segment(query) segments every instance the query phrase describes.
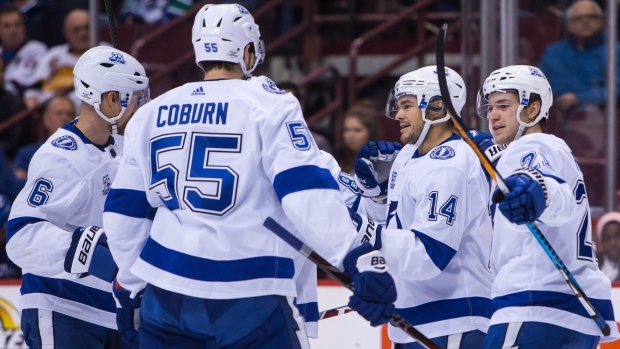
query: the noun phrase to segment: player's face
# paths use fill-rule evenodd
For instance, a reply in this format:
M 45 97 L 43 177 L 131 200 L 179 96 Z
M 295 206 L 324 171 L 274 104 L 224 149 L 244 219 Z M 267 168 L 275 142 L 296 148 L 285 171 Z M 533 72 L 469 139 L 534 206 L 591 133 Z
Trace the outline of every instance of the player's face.
M 620 223 L 612 222 L 605 225 L 602 232 L 601 236 L 602 250 L 603 254 L 611 260 L 616 262 L 620 260 Z
M 497 92 L 489 95 L 489 102 L 490 106 L 488 111 L 489 127 L 494 137 L 494 142 L 497 144 L 508 144 L 513 141 L 519 128 L 519 124 L 516 117 L 517 110 L 519 106 L 519 103 L 515 94 L 511 92 Z
M 357 117 L 351 116 L 346 118 L 344 123 L 343 138 L 344 143 L 347 148 L 356 152 L 360 150 L 364 145 L 370 141 L 370 132 L 362 123 Z
M 414 144 L 419 138 L 425 123 L 422 119 L 422 110 L 418 107 L 417 98 L 413 96 L 406 95 L 399 98 L 398 103 L 399 110 L 394 118 L 399 122 L 401 130 L 400 131 L 400 141 L 404 144 Z

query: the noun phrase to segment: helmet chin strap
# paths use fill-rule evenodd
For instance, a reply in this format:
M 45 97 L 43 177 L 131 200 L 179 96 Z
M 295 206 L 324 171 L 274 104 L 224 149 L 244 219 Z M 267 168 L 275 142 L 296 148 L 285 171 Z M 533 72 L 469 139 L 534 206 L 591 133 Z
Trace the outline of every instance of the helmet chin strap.
M 521 111 L 523 110 L 525 106 L 523 105 L 519 105 L 516 116 L 517 120 L 519 124 L 519 128 L 517 132 L 513 141 L 515 141 L 521 138 L 526 128 L 531 127 L 538 123 L 542 117 L 538 116 L 534 121 L 530 123 L 526 123 L 521 120 L 520 115 Z
M 425 123 L 421 133 L 418 139 L 415 143 L 414 145 L 415 145 L 419 148 L 420 146 L 423 142 L 429 130 L 431 125 L 434 124 L 438 123 L 445 122 L 450 119 L 450 115 L 447 114 L 442 118 L 434 120 L 428 120 L 426 117 L 426 112 L 427 108 L 421 108 L 422 110 L 423 119 L 424 123 Z
M 105 120 L 111 124 L 111 130 L 112 128 L 111 134 L 113 135 L 117 135 L 118 129 L 117 123 L 116 121 L 121 118 L 121 117 L 124 113 L 126 109 L 126 107 L 121 107 L 121 110 L 119 114 L 115 117 L 110 118 L 106 116 L 101 112 L 100 107 L 100 102 L 94 102 L 93 106 L 98 115 Z

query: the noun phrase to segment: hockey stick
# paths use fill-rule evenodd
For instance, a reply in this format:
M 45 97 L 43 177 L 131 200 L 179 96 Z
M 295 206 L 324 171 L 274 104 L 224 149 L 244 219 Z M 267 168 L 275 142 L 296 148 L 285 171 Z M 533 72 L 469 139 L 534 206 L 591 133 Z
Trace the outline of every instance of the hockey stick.
M 114 14 L 112 5 L 111 0 L 104 0 L 105 7 L 108 19 L 109 24 L 112 43 L 114 48 L 118 49 L 119 48 L 119 44 L 115 22 Z
M 268 217 L 263 224 L 267 228 L 277 235 L 289 245 L 313 262 L 322 270 L 350 290 L 353 291 L 354 287 L 352 279 L 347 275 L 335 267 L 292 234 L 270 217 Z M 431 341 L 406 320 L 395 312 L 392 315 L 391 324 L 401 329 L 419 342 L 424 348 L 431 349 L 440 349 L 436 344 Z
M 334 308 L 326 310 L 320 312 L 318 320 L 321 320 L 333 317 L 339 316 L 350 313 L 350 312 L 354 312 L 356 311 L 347 306 L 342 306 L 340 307 Z
M 525 223 L 529 229 L 570 287 L 584 308 L 600 329 L 604 336 L 610 335 L 610 328 L 597 310 L 591 303 L 589 299 L 572 274 L 568 269 L 549 242 L 534 222 Z M 443 102 L 448 111 L 458 133 L 461 137 L 474 151 L 486 171 L 497 184 L 501 192 L 505 195 L 510 192 L 502 176 L 498 173 L 493 164 L 486 156 L 484 152 L 478 144 L 474 142 L 467 132 L 467 127 L 454 109 L 447 84 L 445 74 L 438 73 L 438 77 L 441 94 Z M 447 28 L 447 24 L 443 24 L 439 32 L 437 39 L 436 58 L 437 72 L 445 72 L 444 53 L 444 47 Z M 495 197 L 492 200 L 497 203 L 502 201 L 505 196 Z

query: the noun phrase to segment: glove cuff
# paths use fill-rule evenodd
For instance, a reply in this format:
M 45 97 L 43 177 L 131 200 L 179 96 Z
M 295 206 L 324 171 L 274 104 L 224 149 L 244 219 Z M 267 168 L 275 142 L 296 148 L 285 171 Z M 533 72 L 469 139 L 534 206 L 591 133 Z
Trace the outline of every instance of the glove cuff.
M 487 148 L 484 152 L 487 157 L 491 162 L 495 162 L 497 160 L 501 157 L 501 153 L 507 148 L 507 144 L 493 144 L 493 145 Z
M 89 226 L 91 227 L 79 228 L 74 231 L 72 238 L 72 242 L 67 254 L 69 258 L 65 258 L 64 268 L 67 273 L 78 274 L 88 273 L 90 265 L 94 257 L 97 245 L 101 237 L 104 236 L 104 230 L 96 226 Z
M 525 174 L 533 180 L 537 182 L 541 187 L 545 197 L 545 207 L 549 207 L 549 199 L 547 186 L 543 175 L 541 172 L 533 168 L 523 167 L 513 172 L 513 174 Z

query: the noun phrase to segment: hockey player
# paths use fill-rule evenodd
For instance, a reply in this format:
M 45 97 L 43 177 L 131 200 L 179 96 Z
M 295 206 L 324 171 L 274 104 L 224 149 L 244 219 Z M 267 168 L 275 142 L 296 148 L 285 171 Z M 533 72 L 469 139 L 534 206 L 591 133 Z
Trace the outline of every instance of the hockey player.
M 148 81 L 143 67 L 134 58 L 119 50 L 107 47 L 96 47 L 87 51 L 78 61 L 74 69 L 75 93 L 82 101 L 79 118 L 56 131 L 38 150 L 30 163 L 26 185 L 17 197 L 12 208 L 7 230 L 7 251 L 10 258 L 23 269 L 23 280 L 21 288 L 22 327 L 27 345 L 31 348 L 113 348 L 118 334 L 115 313 L 116 309 L 111 287 L 116 268 L 105 241 L 105 236 L 102 229 L 104 202 L 117 171 L 122 150 L 116 137 L 111 135 L 117 124 L 122 127 L 138 107 L 148 99 Z
M 492 230 L 487 205 L 489 192 L 487 181 L 474 153 L 463 140 L 453 133 L 453 124 L 443 105 L 438 83 L 437 66 L 428 66 L 403 75 L 389 94 L 386 110 L 387 116 L 398 121 L 401 129 L 401 142 L 406 145 L 398 154 L 387 178 L 387 186 L 382 186 L 378 168 L 383 166 L 377 160 L 397 151 L 398 147 L 391 144 L 368 144 L 368 153 L 373 160 L 360 158 L 356 162 L 356 175 L 360 189 L 367 196 L 381 196 L 386 188 L 389 204 L 386 228 L 377 228 L 378 233 L 370 238 L 376 248 L 380 249 L 389 265 L 399 293 L 396 303 L 397 312 L 442 348 L 481 348 L 490 316 L 492 274 L 488 267 Z M 445 72 L 453 102 L 458 112 L 463 107 L 466 97 L 465 83 L 453 69 L 446 68 Z M 392 326 L 387 330 L 395 348 L 423 348 L 399 329 Z M 359 215 L 360 236 L 365 234 L 367 218 Z
M 591 232 L 589 206 L 583 176 L 575 159 L 564 141 L 546 132 L 546 123 L 553 98 L 550 86 L 542 72 L 536 67 L 518 65 L 505 67 L 492 72 L 479 92 L 477 106 L 479 116 L 487 118 L 496 144 L 508 144 L 497 164 L 497 170 L 504 178 L 511 191 L 499 205 L 491 204 L 494 219 L 494 231 L 491 264 L 497 274 L 493 284 L 493 312 L 484 348 L 488 349 L 511 348 L 596 348 L 598 341 L 608 341 L 619 338 L 610 297 L 610 282 L 598 269 Z M 601 337 L 601 333 L 525 224 L 535 222 L 613 331 L 609 337 Z M 494 196 L 498 187 L 493 183 Z
M 114 290 L 128 322 L 141 304 L 139 337 L 141 348 L 306 348 L 309 344 L 298 312 L 292 301 L 296 291 L 293 278 L 295 251 L 261 225 L 267 217 L 273 217 L 289 230 L 296 230 L 306 243 L 354 279 L 356 289 L 349 305 L 376 325 L 386 323 L 391 317 L 396 291 L 382 256 L 367 244 L 357 247 L 356 232 L 349 221 L 342 218 L 348 214 L 336 182 L 319 157 L 318 149 L 310 137 L 297 100 L 271 83 L 245 79 L 262 59 L 258 28 L 249 12 L 238 4 L 206 5 L 198 11 L 191 33 L 197 63 L 205 73 L 204 81 L 187 84 L 169 91 L 140 110 L 127 126 L 124 154 L 117 177 L 105 204 L 104 223 L 110 249 L 119 268 Z M 154 218 L 149 214 L 156 207 Z

